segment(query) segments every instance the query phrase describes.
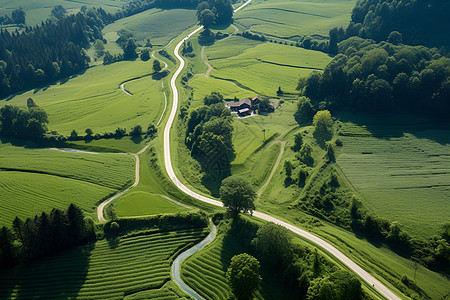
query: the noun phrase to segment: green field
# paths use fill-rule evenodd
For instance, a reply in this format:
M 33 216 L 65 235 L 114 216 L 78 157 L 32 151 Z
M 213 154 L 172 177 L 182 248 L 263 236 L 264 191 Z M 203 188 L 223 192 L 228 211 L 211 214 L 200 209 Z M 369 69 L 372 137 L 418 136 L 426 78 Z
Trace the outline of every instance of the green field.
M 293 38 L 305 35 L 315 35 L 328 36 L 329 30 L 335 27 L 346 26 L 350 20 L 352 10 L 357 0 L 322 0 L 318 1 L 310 0 L 295 0 L 293 1 L 279 0 L 264 1 L 260 0 L 253 2 L 245 9 L 235 16 L 236 23 L 250 29 L 251 31 L 264 34 L 268 36 L 273 36 L 283 38 Z
M 72 153 L 46 149 L 29 149 L 21 147 L 15 147 L 8 144 L 0 144 L 0 225 L 11 225 L 12 220 L 17 216 L 21 218 L 33 217 L 35 214 L 39 214 L 43 211 L 50 212 L 52 208 L 66 209 L 69 203 L 75 203 L 88 212 L 92 212 L 99 201 L 128 185 L 134 180 L 134 158 L 128 155 L 103 153 L 99 154 Z
M 33 98 L 37 104 L 49 114 L 49 128 L 62 134 L 69 135 L 74 128 L 80 135 L 84 135 L 84 129 L 91 128 L 95 133 L 114 132 L 117 127 L 124 127 L 129 130 L 139 123 L 145 130 L 150 123 L 156 124 L 164 108 L 164 98 L 161 91 L 161 82 L 150 77 L 129 84 L 135 94 L 129 96 L 122 92 L 119 87 L 121 83 L 133 78 L 152 73 L 152 60 L 144 63 L 139 59 L 135 61 L 125 61 L 106 66 L 101 65 L 90 68 L 83 74 L 78 75 L 64 83 L 60 83 L 40 89 L 32 90 L 16 96 L 7 101 L 0 101 L 0 105 L 12 104 L 24 107 L 28 98 Z
M 164 45 L 187 29 L 193 26 L 197 21 L 195 14 L 196 10 L 178 9 L 163 10 L 154 8 L 143 12 L 117 21 L 105 27 L 103 31 L 108 38 L 121 29 L 125 29 L 134 32 L 134 37 L 138 43 L 142 43 L 146 38 L 150 38 L 152 44 L 158 46 Z M 108 39 L 108 42 L 112 42 L 114 39 Z
M 211 76 L 216 78 L 223 79 L 234 82 L 240 87 L 248 90 L 254 94 L 261 94 L 273 97 L 277 96 L 276 92 L 279 86 L 285 92 L 294 93 L 300 76 L 305 77 L 311 73 L 313 69 L 322 69 L 330 62 L 332 58 L 321 52 L 315 51 L 289 46 L 277 44 L 256 42 L 240 37 L 235 36 L 219 41 L 205 50 L 209 61 L 213 68 Z
M 106 11 L 112 13 L 122 8 L 122 6 L 128 1 L 120 0 L 85 0 L 81 1 L 59 0 L 45 0 L 41 1 L 25 0 L 16 0 L 12 1 L 4 0 L 0 0 L 0 15 L 4 15 L 6 14 L 11 15 L 12 11 L 20 7 L 24 9 L 26 13 L 26 26 L 34 26 L 39 24 L 51 16 L 51 11 L 56 5 L 61 5 L 70 13 L 76 13 L 84 5 L 88 7 L 101 7 Z
M 161 196 L 148 193 L 140 191 L 141 192 L 132 192 L 120 198 L 120 199 L 117 203 L 116 208 L 117 216 L 122 217 L 145 216 L 166 213 L 175 213 L 187 210 L 185 208 L 174 203 L 169 201 Z
M 60 299 L 123 299 L 125 295 L 136 299 L 144 291 L 153 297 L 161 299 L 179 298 L 182 292 L 174 293 L 165 284 L 171 280 L 170 267 L 172 261 L 180 249 L 192 243 L 196 243 L 204 237 L 207 231 L 201 228 L 174 231 L 150 233 L 127 237 L 121 237 L 103 240 L 73 249 L 26 266 L 18 267 L 12 270 L 0 272 L 0 298 L 16 299 L 31 298 Z
M 368 125 L 358 125 L 352 122 L 343 123 L 341 131 L 344 136 L 340 138 L 343 143 L 343 148 L 338 160 L 339 165 L 358 192 L 363 196 L 365 207 L 377 215 L 400 223 L 407 232 L 413 236 L 426 239 L 442 231 L 441 225 L 450 220 L 450 126 L 430 123 L 416 125 L 419 121 L 413 117 L 408 120 L 403 120 L 398 123 L 391 123 L 389 119 L 373 119 L 368 121 Z

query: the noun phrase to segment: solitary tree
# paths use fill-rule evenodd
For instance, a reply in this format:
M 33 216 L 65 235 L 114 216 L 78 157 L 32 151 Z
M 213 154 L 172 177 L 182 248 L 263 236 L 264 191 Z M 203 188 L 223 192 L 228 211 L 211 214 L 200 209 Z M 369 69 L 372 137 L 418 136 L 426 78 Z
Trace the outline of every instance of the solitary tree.
M 137 47 L 135 42 L 134 39 L 130 38 L 129 38 L 123 50 L 124 50 L 124 59 L 133 59 L 137 57 L 136 49 Z
M 292 174 L 293 165 L 292 165 L 291 161 L 287 160 L 284 162 L 284 166 L 285 172 L 287 177 L 290 178 Z
M 88 128 L 85 130 L 86 136 L 86 138 L 91 138 L 93 134 L 93 133 L 92 129 Z
M 157 73 L 162 70 L 161 66 L 160 61 L 156 59 L 155 59 L 153 63 L 153 70 L 156 74 Z
M 292 150 L 296 152 L 297 152 L 301 149 L 303 142 L 303 137 L 302 133 L 298 132 L 300 133 L 296 133 L 294 137 L 294 145 L 292 146 Z
M 273 268 L 283 269 L 292 259 L 292 250 L 291 239 L 288 230 L 280 225 L 273 223 L 267 223 L 260 227 L 256 234 L 256 238 L 251 242 L 255 247 L 258 257 L 263 261 Z
M 316 135 L 321 138 L 325 139 L 329 139 L 330 138 L 332 133 L 333 121 L 331 117 L 331 113 L 327 110 L 321 110 L 323 111 L 318 111 L 315 115 L 313 119 L 313 124 L 315 127 L 315 135 Z
M 244 253 L 232 257 L 230 265 L 227 271 L 226 276 L 229 282 L 233 293 L 237 299 L 249 299 L 257 289 L 262 279 L 259 273 L 259 268 L 260 266 L 258 260 L 249 254 Z
M 241 212 L 248 212 L 252 213 L 255 208 L 254 201 L 256 197 L 256 193 L 253 187 L 248 180 L 242 177 L 236 176 L 231 176 L 225 179 L 224 179 L 220 188 L 220 197 L 225 207 L 230 211 L 236 216 Z
M 213 12 L 209 9 L 205 9 L 200 13 L 199 18 L 199 23 L 207 28 L 213 25 L 215 21 L 215 16 Z

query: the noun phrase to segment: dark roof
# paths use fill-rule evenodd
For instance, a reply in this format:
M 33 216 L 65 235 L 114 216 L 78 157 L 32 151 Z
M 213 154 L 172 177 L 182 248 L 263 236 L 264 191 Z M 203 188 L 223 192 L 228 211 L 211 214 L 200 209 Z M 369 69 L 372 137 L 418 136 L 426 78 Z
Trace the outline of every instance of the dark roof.
M 247 98 L 242 98 L 244 99 L 241 99 L 237 102 L 231 102 L 229 105 L 229 107 L 239 107 L 243 104 L 249 104 L 247 105 L 251 106 L 251 100 Z

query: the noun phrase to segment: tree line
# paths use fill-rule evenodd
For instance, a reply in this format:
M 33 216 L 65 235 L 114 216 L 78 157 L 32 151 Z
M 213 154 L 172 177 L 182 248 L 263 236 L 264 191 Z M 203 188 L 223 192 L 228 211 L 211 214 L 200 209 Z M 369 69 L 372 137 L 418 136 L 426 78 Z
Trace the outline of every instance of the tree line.
M 11 229 L 3 226 L 0 231 L 0 269 L 11 267 L 20 263 L 43 257 L 80 244 L 96 238 L 94 222 L 91 218 L 85 218 L 81 209 L 74 204 L 70 204 L 67 210 L 53 209 L 50 214 L 44 212 L 39 216 L 37 215 L 33 218 L 27 218 L 25 221 L 17 217 L 13 220 Z
M 450 38 L 446 33 L 450 25 L 450 20 L 448 16 L 450 13 L 450 1 L 432 1 L 412 0 L 408 1 L 388 0 L 362 0 L 357 2 L 352 12 L 351 21 L 345 32 L 347 37 L 354 36 L 373 39 L 377 41 L 382 41 L 387 40 L 391 32 L 396 31 L 400 32 L 403 36 L 403 40 L 406 44 L 415 45 L 425 45 L 434 46 L 439 48 L 444 45 L 449 46 L 450 42 Z
M 435 48 L 431 49 L 423 46 L 410 46 L 385 42 L 376 43 L 375 41 L 356 37 L 352 37 L 339 43 L 339 54 L 327 66 L 322 73 L 314 72 L 305 80 L 300 79 L 298 89 L 302 89 L 305 96 L 309 97 L 314 105 L 321 103 L 328 107 L 339 109 L 347 107 L 358 110 L 399 111 L 412 111 L 421 113 L 438 114 L 448 117 L 445 113 L 450 107 L 450 59 L 444 56 Z

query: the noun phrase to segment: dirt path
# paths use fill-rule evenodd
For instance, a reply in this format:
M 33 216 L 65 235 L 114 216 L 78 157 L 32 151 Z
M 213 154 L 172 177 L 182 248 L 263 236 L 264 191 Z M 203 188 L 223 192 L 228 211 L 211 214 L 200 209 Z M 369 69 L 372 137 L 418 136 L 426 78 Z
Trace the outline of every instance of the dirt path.
M 272 145 L 279 143 L 281 144 L 280 152 L 275 163 L 271 172 L 269 176 L 266 181 L 257 192 L 257 194 L 259 197 L 266 188 L 270 182 L 278 167 L 281 161 L 281 159 L 284 153 L 284 149 L 285 147 L 286 141 L 282 141 L 278 140 L 273 142 Z
M 204 49 L 205 51 L 205 46 L 202 46 L 201 53 L 201 57 L 204 63 L 208 68 L 204 75 L 204 76 L 209 78 L 210 76 L 211 71 L 213 68 L 209 63 L 206 55 Z
M 149 146 L 147 145 L 137 153 L 136 154 L 132 153 L 128 153 L 126 154 L 134 156 L 136 162 L 135 169 L 135 181 L 133 185 L 122 191 L 107 199 L 98 206 L 97 211 L 97 216 L 99 221 L 102 222 L 106 222 L 106 220 L 103 213 L 105 207 L 112 201 L 116 199 L 126 193 L 131 189 L 135 187 L 139 184 L 140 178 L 140 162 L 139 155 L 146 151 L 147 150 Z
M 162 80 L 162 92 L 164 96 L 164 109 L 158 122 L 157 123 L 156 127 L 158 127 L 159 126 L 161 121 L 162 121 L 164 115 L 167 107 L 167 98 L 166 94 L 164 90 L 164 83 Z

